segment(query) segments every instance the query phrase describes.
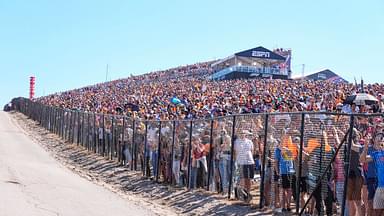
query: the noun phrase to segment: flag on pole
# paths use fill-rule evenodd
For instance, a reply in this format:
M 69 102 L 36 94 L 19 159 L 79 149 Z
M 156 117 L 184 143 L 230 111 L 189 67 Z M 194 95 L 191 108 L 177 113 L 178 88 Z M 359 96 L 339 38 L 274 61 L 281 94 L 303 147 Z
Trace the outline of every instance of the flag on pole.
M 292 160 L 293 159 L 297 157 L 298 150 L 297 145 L 295 145 L 292 141 L 292 140 L 291 136 L 285 136 L 283 139 L 283 140 L 282 144 L 284 148 L 288 150 L 292 156 Z
M 361 93 L 364 93 L 364 85 L 362 77 L 361 78 Z

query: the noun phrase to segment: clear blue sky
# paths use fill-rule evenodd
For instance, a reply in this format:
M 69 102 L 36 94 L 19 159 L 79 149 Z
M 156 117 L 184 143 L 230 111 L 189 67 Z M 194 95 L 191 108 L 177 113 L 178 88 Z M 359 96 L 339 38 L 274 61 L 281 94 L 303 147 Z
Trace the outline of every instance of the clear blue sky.
M 326 67 L 352 81 L 355 75 L 358 79 L 363 76 L 366 82 L 384 82 L 383 70 L 384 66 L 384 4 L 382 0 L 370 1 L 346 0 L 300 1 L 288 0 L 262 1 L 253 0 L 247 1 L 134 1 L 122 0 L 118 1 L 74 0 L 36 0 L 32 1 L 0 0 L 0 106 L 15 96 L 28 96 L 28 76 L 35 75 L 37 80 L 36 89 L 37 96 L 84 86 L 105 81 L 106 64 L 110 66 L 109 79 L 127 77 L 131 74 L 141 74 L 149 71 L 224 57 L 241 50 L 255 47 L 260 45 L 270 49 L 279 47 L 292 48 L 293 52 L 292 62 L 294 74 L 301 74 L 301 64 L 305 64 L 306 74 Z

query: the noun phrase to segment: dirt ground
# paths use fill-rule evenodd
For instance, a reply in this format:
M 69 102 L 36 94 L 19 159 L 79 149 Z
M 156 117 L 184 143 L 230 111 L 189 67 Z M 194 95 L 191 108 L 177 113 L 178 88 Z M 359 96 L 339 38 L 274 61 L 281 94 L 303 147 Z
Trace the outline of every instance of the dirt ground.
M 229 201 L 221 195 L 209 193 L 202 190 L 189 191 L 183 188 L 178 189 L 165 185 L 157 183 L 143 177 L 142 172 L 132 171 L 125 167 L 121 166 L 118 162 L 109 160 L 98 155 L 89 152 L 82 147 L 71 143 L 65 142 L 58 136 L 49 132 L 35 122 L 20 113 L 12 113 L 11 116 L 20 126 L 26 134 L 42 146 L 59 162 L 77 174 L 122 196 L 126 199 L 132 201 L 149 208 L 160 215 L 169 215 L 169 210 L 178 215 L 272 215 L 271 211 L 266 211 L 260 212 L 256 206 L 248 206 L 235 201 Z

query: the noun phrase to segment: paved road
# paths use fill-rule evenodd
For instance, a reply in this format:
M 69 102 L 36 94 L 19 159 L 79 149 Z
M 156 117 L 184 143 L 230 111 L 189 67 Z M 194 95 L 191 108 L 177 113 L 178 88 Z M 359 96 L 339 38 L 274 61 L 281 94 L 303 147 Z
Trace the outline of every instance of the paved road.
M 22 133 L 21 129 L 13 123 L 10 116 L 6 113 L 0 111 L 0 216 L 33 216 L 58 215 L 105 216 L 130 215 L 134 216 L 145 215 L 153 215 L 152 212 L 123 199 L 117 195 L 76 175 L 55 161 L 48 153 Z

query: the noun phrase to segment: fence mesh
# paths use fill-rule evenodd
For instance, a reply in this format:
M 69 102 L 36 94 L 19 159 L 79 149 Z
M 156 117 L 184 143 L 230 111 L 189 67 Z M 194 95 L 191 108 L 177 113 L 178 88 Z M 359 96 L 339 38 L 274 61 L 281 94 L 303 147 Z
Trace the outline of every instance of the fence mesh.
M 230 198 L 276 211 L 296 211 L 302 213 L 325 215 L 349 215 L 360 214 L 373 215 L 376 207 L 384 206 L 384 202 L 375 200 L 375 193 L 383 193 L 377 187 L 379 173 L 378 169 L 382 170 L 383 150 L 383 116 L 374 114 L 366 115 L 355 114 L 351 115 L 332 113 L 285 113 L 238 115 L 204 120 L 162 121 L 142 121 L 123 116 L 88 113 L 45 106 L 22 99 L 15 107 L 47 129 L 60 136 L 66 141 L 78 144 L 92 152 L 117 161 L 133 170 L 142 171 L 143 175 L 164 184 L 208 191 L 221 194 Z
M 175 124 L 176 129 L 175 130 L 175 140 L 173 156 L 172 172 L 174 181 L 173 184 L 177 186 L 188 186 L 189 178 L 188 180 L 189 160 L 190 138 L 191 133 L 190 126 L 190 121 L 180 121 Z
M 145 151 L 145 122 L 140 121 L 136 120 L 135 123 L 135 136 L 133 137 L 134 141 L 134 149 L 133 147 L 134 155 L 134 170 L 140 171 L 144 171 Z M 133 135 L 134 134 L 130 135 L 133 136 Z

